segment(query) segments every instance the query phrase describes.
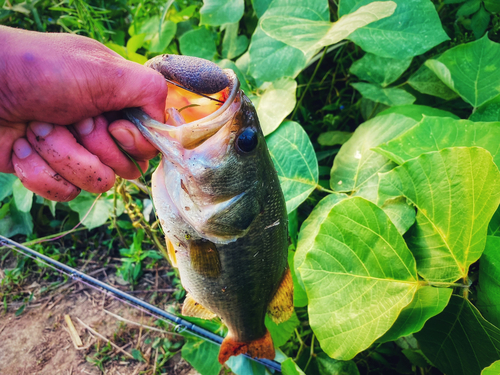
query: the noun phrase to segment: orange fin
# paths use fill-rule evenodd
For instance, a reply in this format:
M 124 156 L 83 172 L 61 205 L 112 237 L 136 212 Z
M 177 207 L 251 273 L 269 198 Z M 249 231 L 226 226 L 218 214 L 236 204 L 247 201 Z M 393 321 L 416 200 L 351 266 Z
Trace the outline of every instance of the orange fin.
M 189 254 L 191 262 L 191 265 L 196 272 L 201 275 L 206 277 L 215 278 L 219 276 L 221 271 L 221 266 L 218 251 L 215 244 L 206 240 L 199 239 L 195 240 L 189 241 Z
M 184 302 L 182 309 L 182 315 L 200 318 L 210 320 L 208 319 L 213 319 L 217 316 L 202 305 L 195 301 L 193 297 L 188 293 Z
M 239 342 L 234 340 L 229 333 L 223 341 L 220 350 L 218 358 L 219 363 L 223 364 L 232 356 L 236 356 L 240 354 L 247 354 L 253 358 L 264 358 L 272 360 L 275 358 L 275 351 L 272 339 L 268 330 L 266 334 L 262 337 L 253 341 L 247 342 Z
M 293 304 L 293 282 L 290 269 L 288 268 L 286 271 L 274 296 L 268 307 L 268 313 L 271 319 L 274 323 L 279 324 L 288 320 L 292 315 L 294 309 Z
M 178 267 L 177 265 L 176 254 L 174 246 L 170 240 L 169 241 L 168 237 L 165 237 L 166 241 L 167 249 L 168 260 L 169 259 L 173 267 Z

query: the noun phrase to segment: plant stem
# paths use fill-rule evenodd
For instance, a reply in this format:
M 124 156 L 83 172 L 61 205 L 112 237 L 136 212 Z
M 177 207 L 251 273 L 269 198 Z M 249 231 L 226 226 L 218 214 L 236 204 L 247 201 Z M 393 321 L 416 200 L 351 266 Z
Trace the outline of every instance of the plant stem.
M 314 345 L 315 335 L 313 334 L 312 336 L 310 350 L 310 356 L 307 362 L 305 368 L 304 366 L 304 371 L 305 373 L 314 355 Z
M 314 71 L 309 81 L 294 110 L 294 111 L 291 116 L 291 120 L 293 120 L 295 116 L 297 111 L 301 104 L 313 80 L 326 54 L 328 48 L 324 48 L 323 53 L 317 65 L 316 66 Z
M 325 188 L 318 184 L 317 186 L 316 184 L 316 189 L 322 192 L 331 193 L 335 193 L 335 191 L 328 189 Z

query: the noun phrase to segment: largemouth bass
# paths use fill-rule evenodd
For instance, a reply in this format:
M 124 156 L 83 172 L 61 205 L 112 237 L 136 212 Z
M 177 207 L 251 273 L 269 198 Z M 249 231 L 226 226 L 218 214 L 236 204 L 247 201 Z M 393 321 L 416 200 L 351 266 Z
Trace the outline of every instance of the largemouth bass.
M 276 323 L 287 320 L 293 312 L 293 285 L 287 263 L 288 236 L 286 207 L 282 191 L 253 105 L 240 89 L 238 79 L 232 70 L 222 70 L 212 63 L 205 60 L 183 56 L 163 55 L 150 60 L 147 64 L 178 84 L 203 94 L 211 94 L 219 103 L 196 95 L 169 84 L 169 107 L 166 111 L 166 124 L 157 122 L 138 109 L 128 110 L 127 114 L 145 136 L 163 155 L 161 162 L 152 177 L 152 194 L 156 210 L 166 237 L 168 255 L 172 264 L 178 268 L 182 284 L 188 293 L 182 309 L 182 314 L 209 319 L 217 317 L 229 328 L 220 350 L 218 362 L 223 363 L 231 356 L 246 353 L 253 357 L 274 359 L 275 351 L 271 337 L 264 323 L 266 311 Z

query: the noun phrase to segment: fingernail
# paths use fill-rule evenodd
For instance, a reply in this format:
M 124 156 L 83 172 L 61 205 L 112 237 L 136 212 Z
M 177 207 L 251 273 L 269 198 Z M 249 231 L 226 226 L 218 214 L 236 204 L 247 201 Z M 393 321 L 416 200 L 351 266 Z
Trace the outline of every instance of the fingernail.
M 48 135 L 52 130 L 53 129 L 53 125 L 46 123 L 39 122 L 35 122 L 31 124 L 31 128 L 34 133 L 38 136 L 44 137 Z
M 132 147 L 135 143 L 134 137 L 132 133 L 127 130 L 123 129 L 117 129 L 112 132 L 112 136 L 117 140 L 120 145 L 126 148 L 128 148 Z
M 29 156 L 32 152 L 32 150 L 31 146 L 28 142 L 28 141 L 23 138 L 16 140 L 16 142 L 13 148 L 16 156 L 20 159 L 24 159 Z
M 78 133 L 85 136 L 90 134 L 94 129 L 94 122 L 93 118 L 89 118 L 76 122 L 75 127 Z

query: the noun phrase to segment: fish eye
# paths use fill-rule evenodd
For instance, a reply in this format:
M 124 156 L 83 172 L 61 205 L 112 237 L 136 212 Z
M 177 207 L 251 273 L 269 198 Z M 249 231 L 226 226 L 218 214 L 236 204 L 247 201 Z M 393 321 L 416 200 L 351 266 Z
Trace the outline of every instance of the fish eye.
M 242 133 L 240 133 L 236 141 L 237 147 L 241 152 L 247 153 L 253 151 L 256 147 L 258 143 L 258 137 L 257 133 L 254 129 L 250 128 L 246 128 Z

